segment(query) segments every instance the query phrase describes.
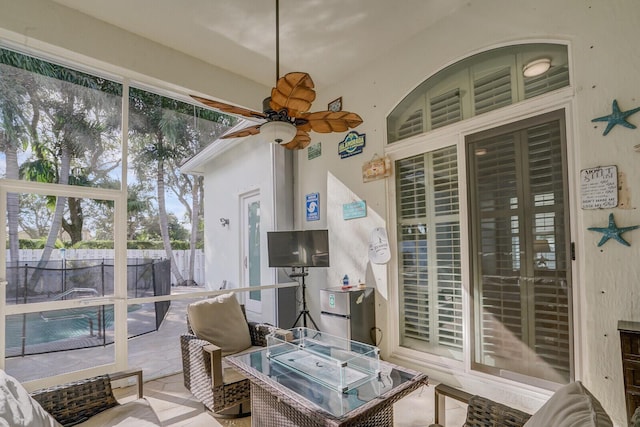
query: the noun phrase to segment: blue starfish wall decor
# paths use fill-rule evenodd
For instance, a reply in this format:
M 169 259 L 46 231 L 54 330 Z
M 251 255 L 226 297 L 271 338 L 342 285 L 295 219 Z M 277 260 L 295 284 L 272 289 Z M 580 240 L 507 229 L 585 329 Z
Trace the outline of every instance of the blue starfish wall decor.
M 635 108 L 624 112 L 620 111 L 617 101 L 618 100 L 614 100 L 612 106 L 612 114 L 605 116 L 592 119 L 592 122 L 608 122 L 607 126 L 604 132 L 603 131 L 603 136 L 606 136 L 615 125 L 621 125 L 628 128 L 632 129 L 636 129 L 636 126 L 626 121 L 626 118 L 635 113 L 640 111 L 640 107 Z
M 625 227 L 620 228 L 616 226 L 614 219 L 614 214 L 610 212 L 609 219 L 609 223 L 608 227 L 589 227 L 588 230 L 593 231 L 599 232 L 603 233 L 603 237 L 598 244 L 598 247 L 602 246 L 605 243 L 612 238 L 622 244 L 626 246 L 631 246 L 628 242 L 621 237 L 621 234 L 628 231 L 640 228 L 640 225 Z

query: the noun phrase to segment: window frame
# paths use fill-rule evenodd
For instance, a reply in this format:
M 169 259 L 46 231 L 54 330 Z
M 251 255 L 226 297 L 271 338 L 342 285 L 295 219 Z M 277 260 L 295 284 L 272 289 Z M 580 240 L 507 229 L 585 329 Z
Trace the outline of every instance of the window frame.
M 393 161 L 445 147 L 453 142 L 457 147 L 459 182 L 460 218 L 469 216 L 467 177 L 468 167 L 465 152 L 465 140 L 466 136 L 525 119 L 534 117 L 558 110 L 564 110 L 567 165 L 568 202 L 573 212 L 577 212 L 577 196 L 579 192 L 579 183 L 576 177 L 575 157 L 579 148 L 574 142 L 573 118 L 574 89 L 569 86 L 542 96 L 525 100 L 506 107 L 479 115 L 454 124 L 386 145 L 384 153 Z M 440 372 L 440 376 L 455 372 L 456 378 L 474 381 L 480 378 L 485 382 L 497 384 L 514 393 L 540 393 L 549 389 L 549 384 L 539 384 L 523 383 L 521 378 L 508 378 L 495 376 L 472 368 L 471 318 L 472 292 L 470 281 L 472 272 L 470 262 L 470 229 L 467 221 L 460 221 L 463 292 L 463 329 L 464 337 L 463 360 L 458 361 L 400 346 L 400 301 L 397 257 L 392 257 L 388 268 L 389 298 L 389 312 L 387 322 L 389 330 L 389 354 L 391 358 Z M 573 308 L 573 365 L 575 378 L 582 378 L 582 354 L 584 350 L 581 346 L 582 315 L 579 303 L 581 296 L 579 266 L 575 259 L 569 267 L 574 285 L 570 297 Z M 388 185 L 387 217 L 392 225 L 397 223 L 395 185 Z M 389 227 L 389 237 L 392 253 L 397 253 L 398 236 L 394 227 Z M 569 235 L 576 236 L 581 224 L 580 218 L 576 215 L 567 228 Z M 391 178 L 395 180 L 395 171 Z
M 558 121 L 561 132 L 560 139 L 562 160 L 565 168 L 562 172 L 564 200 L 563 204 L 568 210 L 563 216 L 564 243 L 566 257 L 569 258 L 570 244 L 573 235 L 570 229 L 570 220 L 573 210 L 570 203 L 570 193 L 568 183 L 568 176 L 566 125 L 566 110 L 559 109 L 520 120 L 516 120 L 507 124 L 465 136 L 465 155 L 467 159 L 474 155 L 469 148 L 474 142 L 508 134 L 517 134 L 519 139 L 527 130 L 542 124 Z M 475 332 L 476 325 L 481 324 L 479 318 L 481 314 L 475 305 L 477 293 L 474 284 L 482 282 L 479 271 L 479 267 L 475 264 L 477 260 L 473 255 L 473 248 L 480 245 L 481 229 L 473 230 L 473 215 L 467 215 L 470 233 L 467 240 L 471 250 L 469 260 L 472 274 L 469 279 L 471 291 L 471 300 L 469 317 L 471 321 L 470 352 L 472 370 L 499 376 L 508 376 L 512 378 L 520 378 L 523 382 L 549 389 L 554 388 L 558 383 L 496 367 L 490 367 L 477 361 L 481 356 L 473 357 L 473 353 L 477 352 L 478 338 Z M 524 222 L 519 225 L 519 236 L 525 238 L 520 244 L 520 264 L 519 273 L 511 276 L 523 281 L 528 294 L 527 299 L 533 297 L 533 279 L 545 277 L 543 275 L 535 276 L 534 257 L 522 255 L 533 255 L 533 250 L 527 254 L 527 246 L 533 246 L 533 242 L 526 243 L 526 234 L 530 232 L 533 237 L 535 233 L 535 215 L 523 215 Z M 575 380 L 575 355 L 573 320 L 572 311 L 575 307 L 570 293 L 568 297 L 569 349 L 569 380 Z M 520 183 L 520 179 L 527 180 L 531 177 L 527 166 L 523 165 L 524 170 L 518 178 L 518 197 L 523 203 L 516 211 L 533 214 L 540 210 L 529 204 L 526 196 L 530 194 L 521 187 L 529 187 L 527 183 Z M 575 280 L 572 276 L 571 262 L 568 260 L 566 272 L 564 276 L 569 284 L 569 292 L 573 292 Z M 529 309 L 535 310 L 532 303 L 522 307 L 523 316 L 535 320 Z M 466 202 L 470 209 L 475 203 L 477 195 L 469 191 Z M 516 145 L 514 162 L 519 162 L 522 158 L 520 140 Z M 535 324 L 527 324 L 527 330 L 522 333 L 528 339 L 529 334 L 534 335 Z M 465 171 L 468 180 L 473 178 L 473 167 L 469 164 Z M 476 220 L 481 220 L 479 215 Z

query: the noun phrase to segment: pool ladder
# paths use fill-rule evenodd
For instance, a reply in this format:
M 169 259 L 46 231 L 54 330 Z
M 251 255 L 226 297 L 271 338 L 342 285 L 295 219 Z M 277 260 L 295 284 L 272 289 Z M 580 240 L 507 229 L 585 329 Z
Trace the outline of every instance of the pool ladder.
M 83 318 L 88 320 L 90 332 L 90 336 L 94 337 L 93 319 L 86 314 L 78 314 L 65 316 L 53 317 L 55 318 L 46 317 L 43 312 L 40 312 L 40 317 L 46 322 L 60 320 L 79 319 Z M 57 295 L 52 299 L 53 301 L 62 299 L 72 294 L 77 293 L 88 293 L 96 295 L 99 295 L 98 291 L 92 288 L 73 288 Z

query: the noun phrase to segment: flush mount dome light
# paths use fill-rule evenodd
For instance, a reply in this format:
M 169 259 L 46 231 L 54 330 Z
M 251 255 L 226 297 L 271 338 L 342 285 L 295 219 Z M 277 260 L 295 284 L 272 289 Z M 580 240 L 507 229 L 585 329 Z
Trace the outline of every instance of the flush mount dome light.
M 534 60 L 526 64 L 523 68 L 523 73 L 525 77 L 533 77 L 538 76 L 544 73 L 550 69 L 551 65 L 551 58 L 542 58 L 540 59 Z
M 273 121 L 263 124 L 260 128 L 260 134 L 269 142 L 277 144 L 287 144 L 297 135 L 297 129 L 293 124 L 283 121 Z

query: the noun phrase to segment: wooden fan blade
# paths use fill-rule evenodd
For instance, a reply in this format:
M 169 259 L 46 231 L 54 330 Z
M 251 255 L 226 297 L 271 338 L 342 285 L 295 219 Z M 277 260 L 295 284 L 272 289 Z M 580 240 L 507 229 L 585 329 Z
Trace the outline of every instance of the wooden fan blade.
M 306 131 L 298 129 L 295 137 L 288 143 L 282 145 L 286 148 L 292 150 L 303 149 L 309 145 L 311 139 L 309 135 Z
M 308 122 L 298 126 L 298 128 L 307 131 L 313 130 L 312 131 L 320 133 L 343 132 L 351 128 L 355 128 L 363 122 L 362 118 L 358 114 L 345 111 L 332 112 L 334 111 L 320 111 L 318 112 L 303 114 L 300 117 Z
M 258 134 L 260 132 L 260 128 L 263 124 L 259 124 L 257 125 L 256 125 L 244 128 L 237 131 L 226 134 L 221 137 L 223 139 L 231 138 L 244 137 Z
M 301 72 L 291 72 L 277 80 L 276 87 L 272 88 L 270 106 L 275 111 L 286 109 L 290 117 L 296 117 L 310 109 L 311 103 L 315 100 L 316 96 L 314 89 L 314 84 L 309 74 Z
M 224 103 L 193 95 L 189 95 L 194 99 L 208 106 L 219 110 L 226 113 L 235 114 L 247 117 L 260 118 L 266 118 L 266 115 L 263 113 L 239 107 Z

